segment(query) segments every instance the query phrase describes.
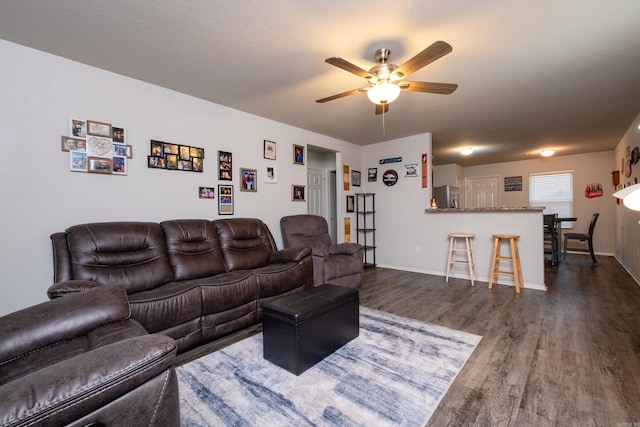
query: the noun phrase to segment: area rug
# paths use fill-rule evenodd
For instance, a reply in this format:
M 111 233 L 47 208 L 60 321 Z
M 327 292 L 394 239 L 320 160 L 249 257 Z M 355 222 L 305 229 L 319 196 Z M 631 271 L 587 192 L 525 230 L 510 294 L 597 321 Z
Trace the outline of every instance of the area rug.
M 402 317 L 360 306 L 360 336 L 302 374 L 297 376 L 263 359 L 262 334 L 258 334 L 179 367 L 177 371 L 179 381 L 181 421 L 184 426 L 423 426 L 427 421 L 481 339 L 479 336 Z

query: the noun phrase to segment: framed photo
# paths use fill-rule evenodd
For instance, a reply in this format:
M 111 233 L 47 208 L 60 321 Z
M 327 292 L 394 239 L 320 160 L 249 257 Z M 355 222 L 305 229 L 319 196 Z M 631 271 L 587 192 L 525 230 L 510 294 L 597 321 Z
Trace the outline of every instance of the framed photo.
M 276 143 L 271 141 L 265 140 L 264 141 L 264 152 L 263 157 L 266 159 L 272 160 L 276 160 Z
M 233 185 L 218 185 L 218 215 L 232 215 L 234 212 L 233 189 Z
M 164 157 L 164 143 L 160 141 L 152 140 L 150 142 L 150 150 L 151 156 L 162 157 Z
M 165 168 L 168 169 L 177 169 L 178 167 L 178 155 L 176 154 L 166 154 L 165 157 Z
M 360 171 L 352 170 L 351 178 L 352 184 L 355 187 L 360 187 L 361 185 L 361 173 Z
M 348 191 L 350 187 L 350 175 L 349 170 L 350 170 L 348 165 L 343 165 L 343 189 L 344 191 Z
M 85 120 L 75 119 L 70 119 L 70 125 L 69 134 L 76 138 L 86 138 L 87 134 L 87 123 Z
M 122 144 L 115 143 L 114 142 L 112 146 L 113 150 L 113 155 L 116 156 L 123 156 L 129 158 L 131 158 L 131 146 Z
M 346 198 L 346 210 L 349 214 L 349 212 L 354 212 L 355 201 L 353 195 L 347 195 Z
M 265 164 L 264 166 L 264 170 L 263 174 L 265 183 L 277 183 L 277 166 L 274 164 Z
M 190 155 L 191 157 L 203 159 L 204 157 L 204 148 L 190 147 Z
M 88 157 L 88 171 L 92 173 L 111 174 L 112 172 L 112 159 L 103 158 L 95 157 Z
M 65 136 L 61 136 L 61 151 L 86 151 L 86 139 Z
M 199 198 L 208 199 L 214 199 L 215 197 L 215 191 L 214 187 L 199 187 Z
M 168 154 L 172 154 L 177 156 L 179 153 L 179 145 L 177 144 L 167 143 L 163 143 L 163 151 L 165 155 Z
M 409 165 L 405 165 L 405 177 L 418 177 L 418 164 L 407 164 Z
M 163 157 L 152 156 L 148 156 L 148 167 L 151 168 L 159 168 L 164 169 L 165 167 L 165 158 Z
M 240 191 L 255 192 L 257 191 L 257 170 L 254 169 L 240 168 L 240 178 L 241 182 Z
M 294 143 L 293 148 L 293 163 L 299 165 L 304 165 L 304 146 L 296 145 Z
M 191 148 L 192 147 L 181 145 L 179 147 L 179 156 L 180 160 L 187 161 L 191 160 L 191 154 L 190 156 Z
M 193 169 L 193 162 L 190 160 L 183 160 L 179 159 L 177 163 L 177 169 L 185 171 L 192 171 Z
M 112 173 L 118 175 L 127 175 L 127 160 L 126 156 L 113 156 L 112 165 Z
M 303 185 L 292 185 L 292 201 L 305 201 L 305 186 Z
M 377 168 L 368 168 L 368 182 L 377 182 Z
M 219 180 L 225 180 L 232 181 L 232 153 L 222 151 L 218 151 L 219 171 Z
M 114 143 L 124 144 L 125 142 L 125 128 L 112 126 L 112 139 Z
M 87 120 L 86 125 L 86 134 L 89 135 L 98 136 L 111 139 L 112 137 L 112 125 L 107 123 L 99 122 L 95 121 Z
M 86 140 L 86 149 L 88 156 L 93 157 L 111 158 L 113 154 L 113 141 L 109 138 L 94 136 L 88 136 Z
M 89 171 L 88 170 L 87 157 L 86 152 L 82 151 L 76 151 L 70 150 L 70 171 L 85 172 Z
M 193 157 L 192 163 L 193 169 L 191 169 L 195 172 L 203 172 L 203 159 L 198 157 Z

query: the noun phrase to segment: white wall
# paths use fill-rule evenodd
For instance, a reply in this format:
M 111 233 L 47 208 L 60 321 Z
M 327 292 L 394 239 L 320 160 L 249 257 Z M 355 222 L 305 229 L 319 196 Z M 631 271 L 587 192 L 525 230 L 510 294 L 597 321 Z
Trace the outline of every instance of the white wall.
M 616 224 L 615 237 L 615 248 L 616 256 L 619 260 L 634 277 L 636 281 L 640 282 L 640 212 L 627 209 L 621 202 L 620 205 L 615 205 Z M 620 170 L 620 163 L 622 158 L 626 158 L 626 148 L 640 147 L 640 113 L 629 128 L 617 146 L 615 150 L 613 165 L 611 170 Z M 621 174 L 621 184 L 626 185 L 633 184 L 636 180 L 640 180 L 640 162 L 631 167 L 632 173 L 630 177 L 626 177 Z
M 292 145 L 314 145 L 337 151 L 344 163 L 360 166 L 362 147 L 245 113 L 119 75 L 0 40 L 0 100 L 0 139 L 2 143 L 0 177 L 1 217 L 4 228 L 0 245 L 0 294 L 0 315 L 46 300 L 46 290 L 52 282 L 52 254 L 49 235 L 75 224 L 90 222 L 126 220 L 155 221 L 178 218 L 217 218 L 217 200 L 198 199 L 197 187 L 229 183 L 217 180 L 216 150 L 233 152 L 235 217 L 258 217 L 266 222 L 281 246 L 279 219 L 284 215 L 306 213 L 306 203 L 291 202 L 291 184 L 306 185 L 306 167 L 292 164 Z M 69 172 L 69 154 L 60 150 L 61 135 L 68 135 L 70 117 L 96 120 L 124 126 L 127 131 L 127 143 L 134 147 L 127 176 Z M 204 173 L 151 169 L 147 168 L 150 138 L 205 148 Z M 278 184 L 264 184 L 261 174 L 264 163 L 274 163 L 263 159 L 263 139 L 275 141 L 277 145 Z M 238 167 L 258 169 L 258 192 L 239 192 Z M 344 210 L 344 195 L 338 195 L 339 209 Z M 343 239 L 343 231 L 339 229 L 339 240 Z
M 614 233 L 616 220 L 615 209 L 615 200 L 611 196 L 614 190 L 612 183 L 611 171 L 615 169 L 614 164 L 614 155 L 612 151 L 606 151 L 578 155 L 558 156 L 553 157 L 468 167 L 463 168 L 465 178 L 499 176 L 500 182 L 499 205 L 508 207 L 529 206 L 529 174 L 562 171 L 573 171 L 574 215 L 579 219 L 574 225 L 575 231 L 587 233 L 592 214 L 596 212 L 600 213 L 594 236 L 594 245 L 596 253 L 613 255 L 615 247 Z M 503 178 L 507 176 L 522 176 L 523 191 L 504 192 Z M 590 199 L 585 196 L 585 186 L 590 183 L 602 183 L 604 196 Z M 445 165 L 435 167 L 435 174 L 439 175 L 441 167 L 447 169 Z

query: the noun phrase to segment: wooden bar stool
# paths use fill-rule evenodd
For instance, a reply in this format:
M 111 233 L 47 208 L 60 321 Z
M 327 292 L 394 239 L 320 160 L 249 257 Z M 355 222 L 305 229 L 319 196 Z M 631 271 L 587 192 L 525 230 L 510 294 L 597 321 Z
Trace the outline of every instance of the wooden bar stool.
M 471 239 L 473 239 L 476 235 L 469 233 L 452 233 L 448 235 L 450 239 L 450 243 L 446 276 L 446 283 L 448 281 L 453 265 L 458 264 L 463 264 L 468 265 L 471 282 L 472 286 L 474 286 L 474 277 L 477 281 L 476 261 L 473 246 Z M 465 245 L 464 247 L 460 247 L 457 243 L 457 239 L 464 239 Z M 456 252 L 463 252 L 466 254 L 463 259 L 456 256 Z
M 517 293 L 521 293 L 519 289 L 523 287 L 523 280 L 520 260 L 517 242 L 520 236 L 516 235 L 499 235 L 493 235 L 494 241 L 494 246 L 492 259 L 489 286 L 487 287 L 492 288 L 493 282 L 497 283 L 499 274 L 513 277 Z M 501 255 L 502 240 L 508 240 L 510 247 L 510 254 Z M 500 261 L 511 262 L 512 266 L 512 270 L 500 270 Z

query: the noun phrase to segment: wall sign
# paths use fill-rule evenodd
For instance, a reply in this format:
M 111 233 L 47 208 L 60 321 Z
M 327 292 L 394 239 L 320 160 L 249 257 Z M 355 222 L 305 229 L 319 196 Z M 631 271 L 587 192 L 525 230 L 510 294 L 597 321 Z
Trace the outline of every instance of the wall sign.
M 391 169 L 386 171 L 385 171 L 383 175 L 383 183 L 387 186 L 392 186 L 396 184 L 398 179 L 398 175 L 396 171 Z
M 504 177 L 504 190 L 505 192 L 514 191 L 522 191 L 522 176 L 512 176 L 510 177 Z
M 402 157 L 396 157 L 392 158 L 382 159 L 379 160 L 379 164 L 383 164 L 400 162 L 402 161 Z

